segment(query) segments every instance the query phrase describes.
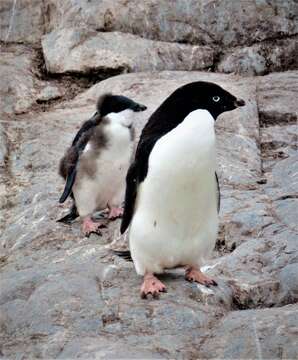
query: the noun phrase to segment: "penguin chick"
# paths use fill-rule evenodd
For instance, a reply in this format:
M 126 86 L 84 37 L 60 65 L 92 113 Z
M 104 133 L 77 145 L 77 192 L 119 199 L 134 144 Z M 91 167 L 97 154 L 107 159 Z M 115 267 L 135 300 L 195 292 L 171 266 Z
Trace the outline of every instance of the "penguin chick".
M 89 120 L 84 123 L 76 135 L 70 147 L 60 162 L 59 173 L 66 181 L 64 191 L 58 202 L 63 203 L 70 194 L 75 202 L 70 213 L 59 221 L 68 222 L 78 215 L 83 218 L 83 232 L 87 236 L 92 232 L 100 233 L 99 229 L 106 221 L 95 222 L 91 217 L 93 212 L 109 208 L 109 220 L 121 216 L 124 210 L 120 207 L 124 198 L 125 186 L 125 177 L 132 158 L 134 135 L 132 124 L 133 113 L 146 110 L 146 106 L 137 103 L 127 97 L 107 94 L 99 98 L 97 105 L 97 111 Z
M 166 269 L 182 266 L 186 269 L 185 276 L 187 280 L 197 282 L 207 286 L 216 285 L 215 281 L 199 271 L 204 259 L 208 257 L 215 245 L 218 229 L 219 188 L 216 172 L 216 157 L 214 123 L 217 118 L 223 112 L 232 110 L 245 105 L 244 100 L 238 99 L 218 85 L 207 82 L 193 82 L 179 88 L 167 98 L 157 110 L 152 114 L 142 132 L 137 148 L 134 160 L 129 169 L 126 180 L 125 207 L 121 227 L 121 233 L 125 232 L 130 224 L 129 239 L 131 256 L 137 273 L 145 277 L 141 290 L 141 297 L 147 297 L 148 293 L 155 297 L 161 292 L 166 291 L 166 286 L 154 275 L 162 273 Z

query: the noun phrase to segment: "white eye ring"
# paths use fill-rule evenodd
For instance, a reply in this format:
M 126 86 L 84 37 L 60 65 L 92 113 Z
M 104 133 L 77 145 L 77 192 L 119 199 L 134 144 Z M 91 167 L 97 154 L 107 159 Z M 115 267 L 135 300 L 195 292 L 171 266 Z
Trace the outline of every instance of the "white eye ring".
M 219 96 L 215 96 L 211 99 L 215 102 L 217 102 L 221 99 L 220 98 Z

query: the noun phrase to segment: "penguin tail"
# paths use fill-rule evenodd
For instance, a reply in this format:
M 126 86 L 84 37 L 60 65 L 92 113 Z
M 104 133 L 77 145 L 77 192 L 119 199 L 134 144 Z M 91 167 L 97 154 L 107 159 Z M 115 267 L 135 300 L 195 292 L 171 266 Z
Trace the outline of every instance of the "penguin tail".
M 131 261 L 131 262 L 133 261 L 131 256 L 131 252 L 128 250 L 124 251 L 116 250 L 112 250 L 114 254 L 126 260 L 127 261 Z

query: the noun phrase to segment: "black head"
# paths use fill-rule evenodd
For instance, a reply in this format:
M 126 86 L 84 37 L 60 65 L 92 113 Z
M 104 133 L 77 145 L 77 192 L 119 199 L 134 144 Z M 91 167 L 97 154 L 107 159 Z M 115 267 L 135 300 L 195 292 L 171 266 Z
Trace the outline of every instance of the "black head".
M 200 81 L 187 84 L 176 90 L 166 101 L 173 102 L 179 106 L 184 107 L 186 112 L 187 112 L 186 116 L 192 111 L 199 109 L 205 109 L 209 111 L 212 116 L 216 119 L 220 114 L 224 112 L 233 110 L 237 108 L 245 105 L 245 101 L 241 99 L 238 99 L 233 95 L 228 92 L 218 85 L 213 83 Z
M 193 111 L 201 109 L 208 110 L 215 120 L 221 113 L 232 110 L 245 105 L 244 100 L 238 99 L 234 96 L 219 86 L 213 83 L 201 81 L 190 83 L 179 88 L 171 94 L 151 116 L 142 132 L 143 138 L 154 135 L 159 136 L 166 133 L 174 128 L 179 124 Z
M 99 98 L 97 105 L 97 110 L 100 114 L 103 117 L 111 113 L 118 113 L 128 109 L 132 110 L 134 112 L 138 112 L 146 110 L 147 108 L 146 106 L 135 102 L 127 97 L 118 95 L 106 94 Z

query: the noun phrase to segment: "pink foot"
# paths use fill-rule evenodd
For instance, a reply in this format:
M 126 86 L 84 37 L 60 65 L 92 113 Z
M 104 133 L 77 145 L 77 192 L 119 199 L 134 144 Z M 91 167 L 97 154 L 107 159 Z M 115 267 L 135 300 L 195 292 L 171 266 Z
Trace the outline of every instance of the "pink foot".
M 160 292 L 166 292 L 166 288 L 165 285 L 152 274 L 150 273 L 146 273 L 148 274 L 145 274 L 143 283 L 141 287 L 141 298 L 147 298 L 147 295 L 151 294 L 154 298 L 158 298 Z
M 110 211 L 108 217 L 110 219 L 115 219 L 121 217 L 122 217 L 124 211 L 123 208 L 117 207 L 113 207 L 109 208 Z
M 90 237 L 88 236 L 92 233 L 95 233 L 99 235 L 101 235 L 101 233 L 100 228 L 104 226 L 106 224 L 102 221 L 100 221 L 96 222 L 91 219 L 91 217 L 87 216 L 89 217 L 84 218 L 82 226 L 82 230 L 85 236 Z
M 205 285 L 208 287 L 211 285 L 217 286 L 217 285 L 216 281 L 204 274 L 198 269 L 196 269 L 192 267 L 187 267 L 186 270 L 185 275 L 185 279 L 191 282 L 197 282 L 201 284 Z

